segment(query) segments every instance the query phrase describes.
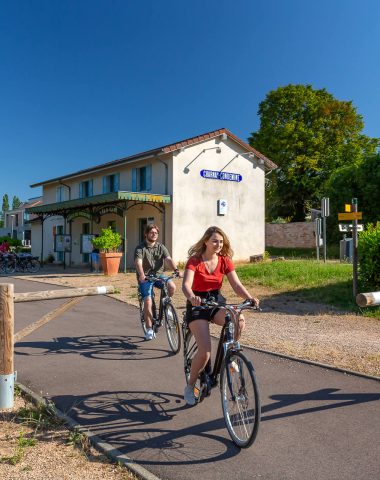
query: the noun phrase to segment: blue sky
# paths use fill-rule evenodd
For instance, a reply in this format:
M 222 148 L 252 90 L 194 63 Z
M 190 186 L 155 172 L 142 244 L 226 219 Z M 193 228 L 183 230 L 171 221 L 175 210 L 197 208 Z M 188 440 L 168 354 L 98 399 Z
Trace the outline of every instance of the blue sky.
M 258 106 L 269 91 L 290 83 L 310 84 L 315 88 L 325 88 L 339 100 L 351 100 L 365 121 L 364 134 L 380 138 L 380 61 L 380 3 L 376 0 L 319 0 L 315 2 L 300 0 L 193 0 L 189 2 L 174 0 L 11 0 L 0 0 L 0 163 L 0 201 L 4 193 L 24 200 L 41 194 L 40 188 L 30 189 L 30 184 L 139 152 L 225 126 L 244 140 L 259 127 Z

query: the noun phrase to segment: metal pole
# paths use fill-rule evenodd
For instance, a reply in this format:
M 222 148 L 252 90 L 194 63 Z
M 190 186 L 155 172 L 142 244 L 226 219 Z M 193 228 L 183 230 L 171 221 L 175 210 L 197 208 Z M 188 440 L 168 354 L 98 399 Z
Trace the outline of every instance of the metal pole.
M 327 257 L 327 253 L 326 236 L 327 238 L 326 231 L 326 216 L 324 216 L 323 219 L 323 246 L 324 258 L 324 262 L 326 262 Z
M 353 219 L 353 229 L 352 233 L 353 243 L 353 296 L 355 301 L 358 291 L 358 231 L 357 229 L 358 223 L 357 219 Z M 352 212 L 358 212 L 358 203 L 357 198 L 352 198 Z
M 14 293 L 14 285 L 1 283 L 0 286 L 0 408 L 12 408 L 14 405 L 14 383 L 15 379 L 14 366 L 14 303 L 13 299 Z

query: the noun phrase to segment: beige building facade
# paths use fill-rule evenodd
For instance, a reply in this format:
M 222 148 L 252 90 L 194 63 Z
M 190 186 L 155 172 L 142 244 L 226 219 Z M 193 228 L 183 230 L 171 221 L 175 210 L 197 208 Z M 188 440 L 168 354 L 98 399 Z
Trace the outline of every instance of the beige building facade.
M 152 222 L 157 224 L 161 230 L 160 239 L 167 247 L 176 261 L 186 261 L 188 248 L 198 240 L 208 226 L 217 225 L 223 229 L 230 238 L 235 253 L 234 260 L 248 260 L 250 256 L 262 254 L 265 249 L 265 174 L 277 167 L 274 163 L 226 129 L 221 129 L 142 153 L 38 183 L 32 186 L 43 186 L 43 205 L 29 210 L 40 219 L 33 224 L 33 236 L 32 253 L 46 259 L 49 255 L 66 264 L 81 265 L 89 262 L 87 239 L 89 235 L 100 233 L 102 228 L 110 226 L 121 234 L 123 240 L 121 270 L 133 266 L 134 247 L 143 239 L 143 231 L 146 224 Z M 62 248 L 57 241 L 64 234 L 68 244 L 66 253 L 56 251 Z

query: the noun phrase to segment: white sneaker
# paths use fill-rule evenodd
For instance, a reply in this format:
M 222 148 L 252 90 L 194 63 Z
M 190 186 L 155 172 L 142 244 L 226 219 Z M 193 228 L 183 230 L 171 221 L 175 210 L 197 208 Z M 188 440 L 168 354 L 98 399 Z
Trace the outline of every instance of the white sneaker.
M 196 398 L 194 392 L 194 386 L 192 385 L 186 385 L 185 389 L 184 390 L 184 399 L 188 405 L 192 406 L 196 404 Z
M 145 334 L 145 340 L 149 341 L 150 340 L 154 339 L 155 335 L 154 331 L 152 330 L 154 329 L 148 329 Z

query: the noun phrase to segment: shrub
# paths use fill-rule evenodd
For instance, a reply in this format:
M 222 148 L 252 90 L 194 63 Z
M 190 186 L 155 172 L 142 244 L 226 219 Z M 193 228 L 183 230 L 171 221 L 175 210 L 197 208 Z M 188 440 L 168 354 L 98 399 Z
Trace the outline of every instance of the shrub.
M 117 252 L 122 242 L 121 237 L 119 233 L 113 231 L 111 227 L 105 228 L 107 229 L 102 229 L 102 233 L 97 237 L 92 240 L 92 243 L 96 249 L 97 248 L 103 252 Z
M 359 280 L 363 288 L 379 290 L 380 288 L 380 223 L 378 222 L 376 226 L 369 224 L 366 227 L 364 231 L 359 233 L 358 253 L 359 267 Z

